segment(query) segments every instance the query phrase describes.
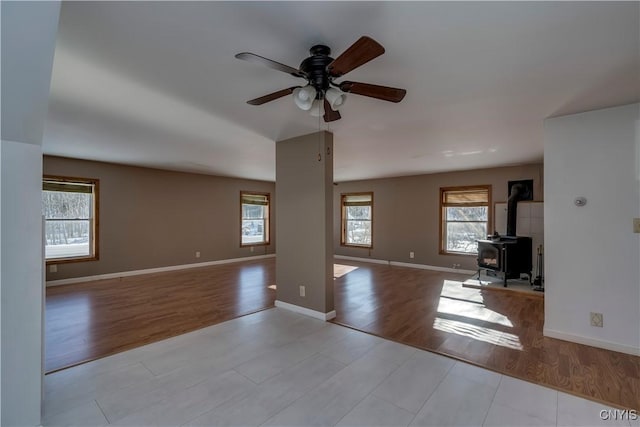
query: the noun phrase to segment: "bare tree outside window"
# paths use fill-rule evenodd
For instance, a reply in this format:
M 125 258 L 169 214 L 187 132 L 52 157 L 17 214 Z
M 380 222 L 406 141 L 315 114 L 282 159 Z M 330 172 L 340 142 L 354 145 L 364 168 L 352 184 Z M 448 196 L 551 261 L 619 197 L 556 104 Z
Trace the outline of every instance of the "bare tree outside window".
M 95 259 L 95 232 L 96 180 L 90 180 L 72 181 L 66 178 L 46 178 L 43 180 L 42 207 L 45 223 L 45 257 L 47 261 L 65 261 L 83 259 Z
M 485 239 L 488 234 L 490 195 L 490 186 L 478 186 L 474 187 L 462 187 L 442 188 L 440 202 L 442 223 L 441 231 L 442 253 L 477 254 L 477 240 Z
M 371 248 L 372 244 L 373 201 L 373 193 L 354 193 L 350 194 L 341 194 L 342 223 L 341 244 L 345 246 L 353 246 Z

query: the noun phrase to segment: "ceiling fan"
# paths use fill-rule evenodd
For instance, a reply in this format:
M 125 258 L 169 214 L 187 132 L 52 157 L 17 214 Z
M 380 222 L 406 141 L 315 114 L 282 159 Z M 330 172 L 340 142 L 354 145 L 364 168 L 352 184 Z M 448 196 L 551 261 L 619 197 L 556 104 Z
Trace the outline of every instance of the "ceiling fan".
M 323 116 L 325 122 L 331 122 L 342 118 L 338 110 L 344 103 L 346 98 L 345 93 L 351 93 L 397 103 L 405 97 L 406 90 L 397 88 L 350 81 L 335 82 L 334 80 L 341 77 L 356 68 L 383 54 L 385 50 L 379 43 L 367 36 L 363 36 L 335 59 L 330 56 L 331 52 L 330 48 L 324 45 L 316 45 L 310 48 L 310 56 L 303 60 L 298 69 L 280 63 L 252 53 L 245 52 L 235 55 L 236 58 L 260 64 L 292 75 L 307 80 L 307 85 L 289 87 L 246 102 L 251 105 L 261 105 L 285 96 L 292 94 L 296 105 L 303 110 L 310 111 L 313 116 Z

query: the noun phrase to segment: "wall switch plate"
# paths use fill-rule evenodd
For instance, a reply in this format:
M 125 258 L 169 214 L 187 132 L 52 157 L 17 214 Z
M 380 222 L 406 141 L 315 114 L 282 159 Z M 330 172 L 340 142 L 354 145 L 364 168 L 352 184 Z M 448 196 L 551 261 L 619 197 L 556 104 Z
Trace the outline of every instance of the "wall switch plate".
M 301 297 L 305 297 L 306 295 L 306 290 L 304 285 L 300 285 L 299 288 L 299 292 Z
M 55 264 L 53 264 L 49 266 L 49 272 L 52 273 L 56 273 L 57 271 L 57 265 Z
M 591 312 L 590 315 L 591 322 L 591 326 L 598 327 L 603 327 L 603 315 L 604 314 L 600 313 Z
M 413 259 L 415 254 L 414 253 L 412 250 L 409 254 L 409 258 L 412 259 Z
M 633 221 L 633 232 L 636 233 L 640 233 L 640 218 L 634 218 Z

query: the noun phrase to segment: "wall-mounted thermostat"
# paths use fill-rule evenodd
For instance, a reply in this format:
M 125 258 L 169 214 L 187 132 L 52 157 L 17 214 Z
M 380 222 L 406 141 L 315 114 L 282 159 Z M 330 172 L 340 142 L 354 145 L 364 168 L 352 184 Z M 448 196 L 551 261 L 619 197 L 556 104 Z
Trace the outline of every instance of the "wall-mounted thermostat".
M 588 200 L 584 197 L 576 197 L 574 200 L 574 204 L 577 206 L 581 207 L 586 205 L 587 201 Z

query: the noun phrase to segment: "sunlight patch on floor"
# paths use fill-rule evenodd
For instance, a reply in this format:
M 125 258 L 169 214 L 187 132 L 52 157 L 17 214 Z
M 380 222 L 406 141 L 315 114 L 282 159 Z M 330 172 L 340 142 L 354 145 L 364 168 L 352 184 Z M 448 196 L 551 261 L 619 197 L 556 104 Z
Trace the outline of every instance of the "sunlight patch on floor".
M 512 322 L 504 315 L 486 307 L 480 290 L 472 288 L 464 288 L 461 281 L 444 280 L 438 304 L 437 311 L 442 316 L 437 316 L 434 320 L 433 328 L 444 332 L 456 334 L 492 344 L 519 350 L 524 349 L 518 336 L 501 330 L 505 327 L 513 328 Z M 494 324 L 495 328 L 478 325 L 480 324 Z M 460 318 L 458 320 L 452 319 L 450 317 Z M 464 322 L 464 317 L 470 320 Z
M 334 264 L 334 279 L 339 278 L 357 269 L 359 268 L 355 266 L 336 264 Z
M 491 323 L 508 327 L 513 327 L 512 322 L 504 315 L 487 308 L 482 304 L 444 297 L 440 297 L 438 305 L 437 312 L 467 317 L 467 318 L 476 319 L 484 322 Z
M 453 298 L 470 302 L 482 304 L 484 303 L 484 300 L 480 290 L 473 288 L 467 288 L 463 287 L 463 282 L 459 281 L 449 280 L 444 280 L 441 292 L 441 296 L 446 297 Z
M 434 320 L 433 328 L 444 332 L 451 333 L 471 338 L 477 340 L 504 347 L 522 351 L 523 347 L 519 339 L 516 335 L 498 331 L 488 328 L 478 326 L 464 322 L 436 317 Z

